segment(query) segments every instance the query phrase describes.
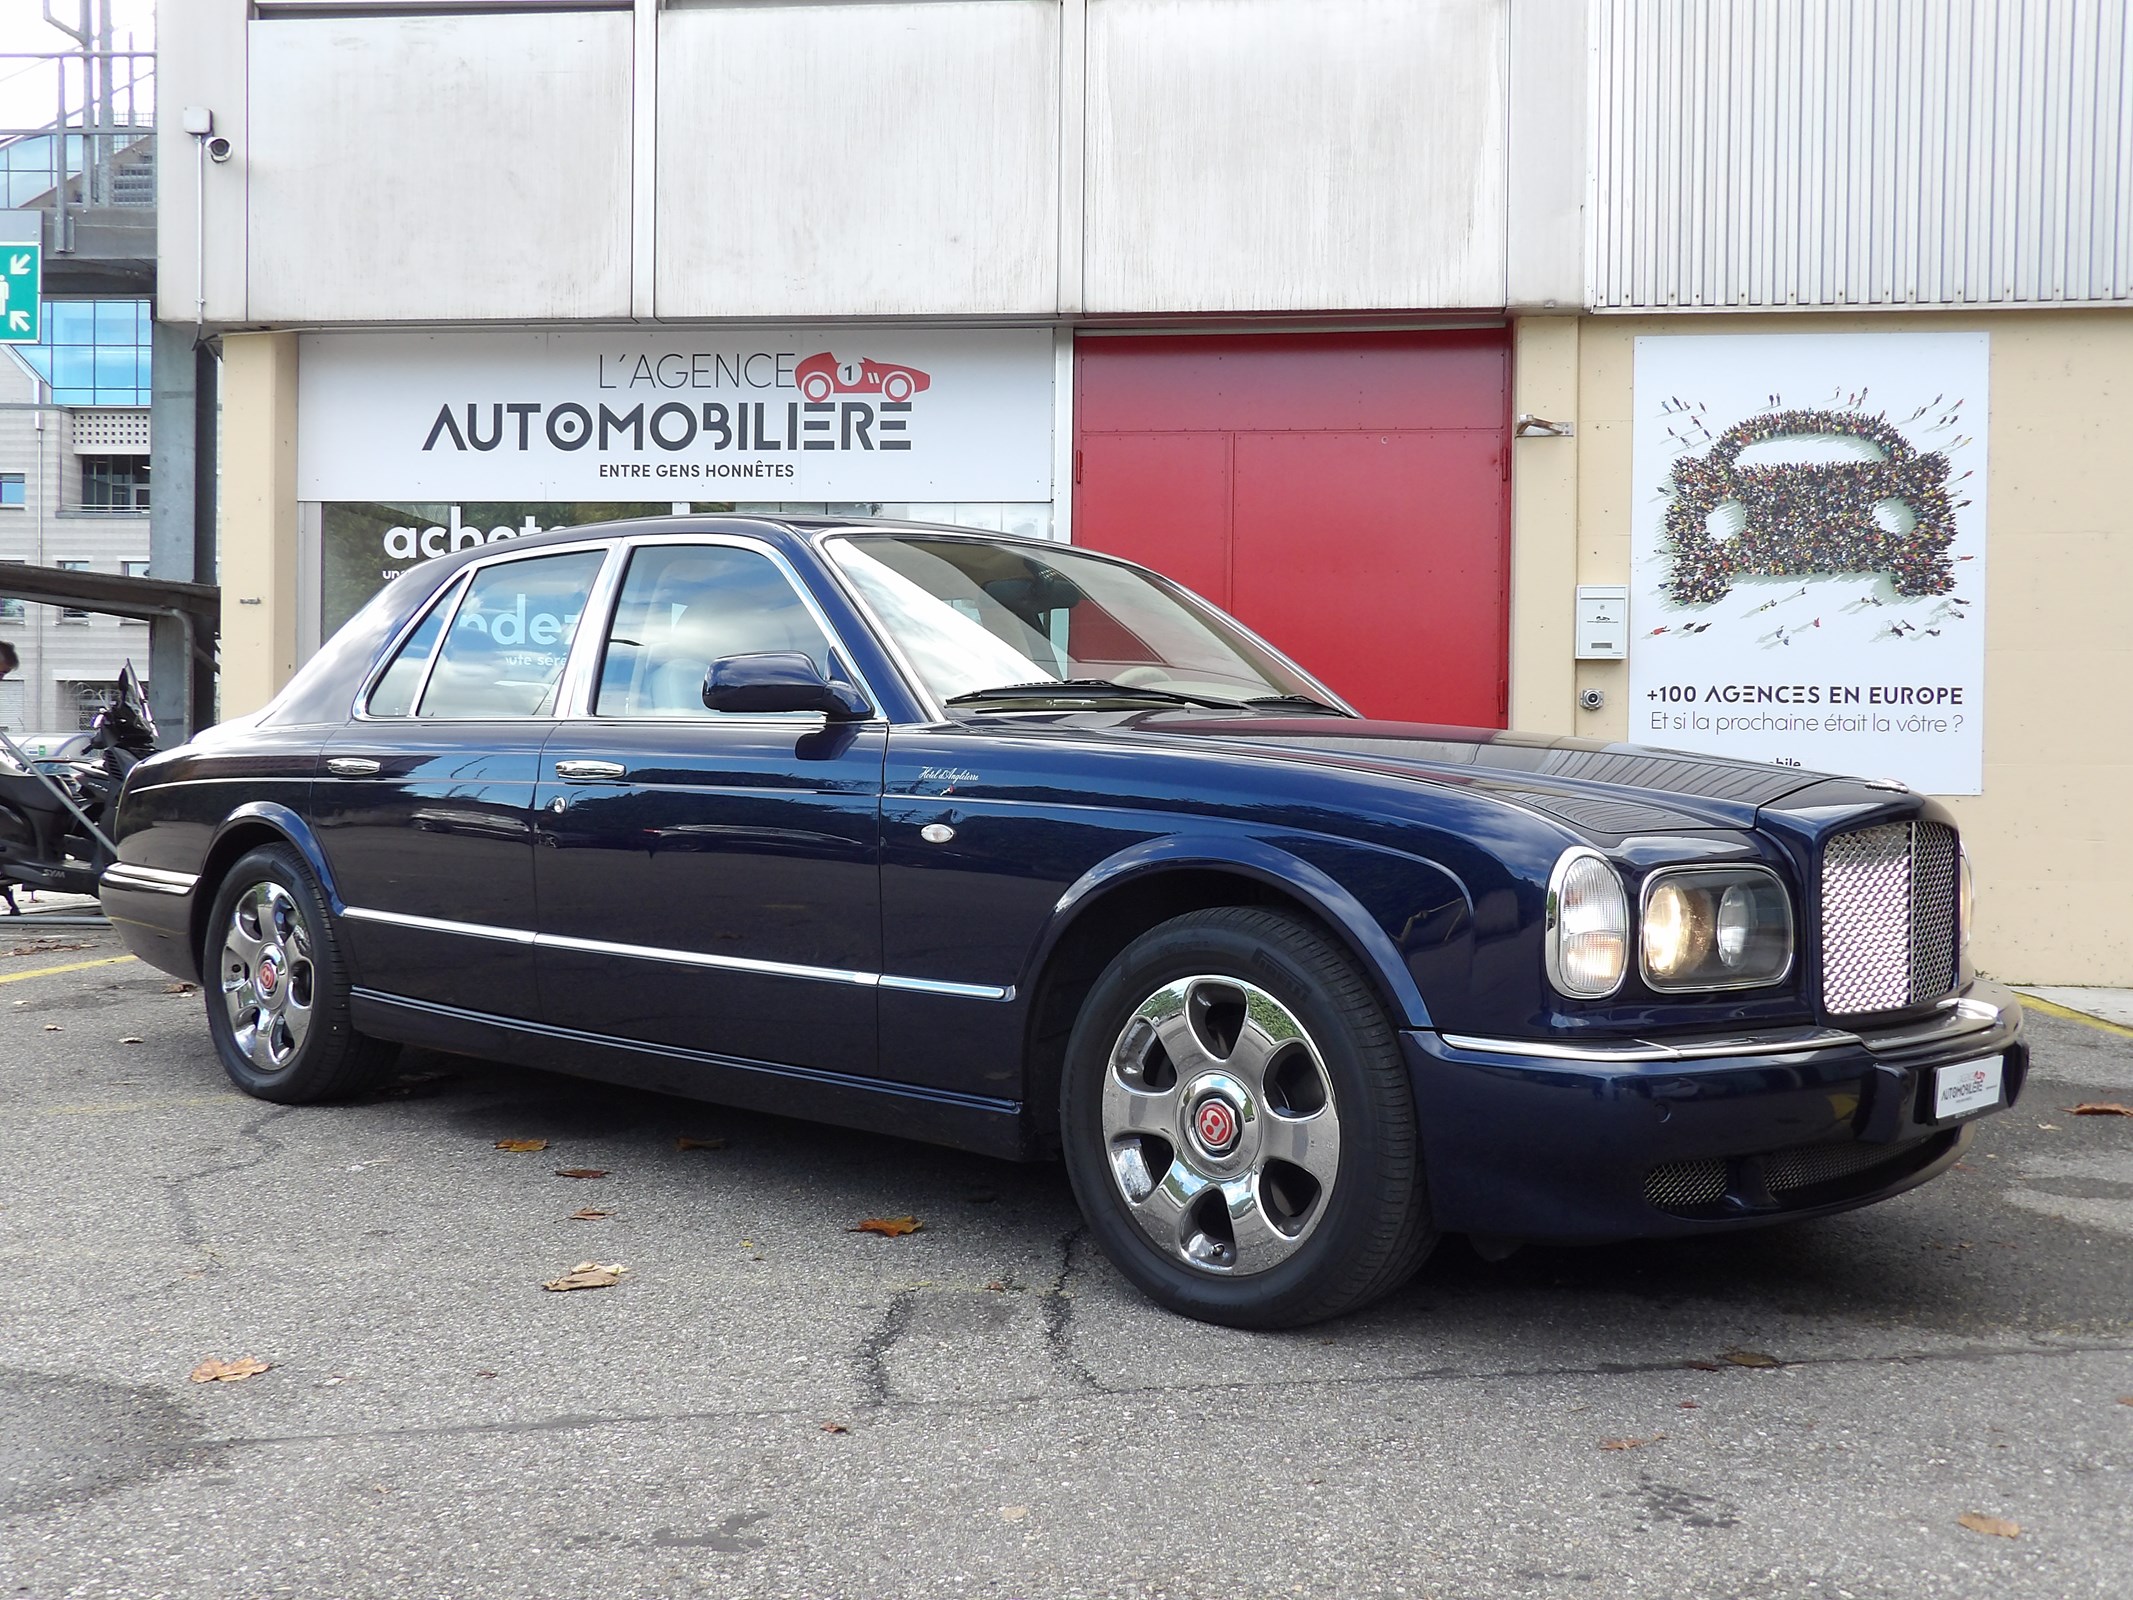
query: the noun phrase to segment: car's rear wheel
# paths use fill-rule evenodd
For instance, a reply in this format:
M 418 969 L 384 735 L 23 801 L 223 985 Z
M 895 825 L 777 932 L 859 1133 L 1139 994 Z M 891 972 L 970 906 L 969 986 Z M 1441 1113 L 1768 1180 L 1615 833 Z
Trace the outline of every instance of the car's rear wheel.
M 374 1082 L 391 1064 L 396 1048 L 358 1033 L 349 1022 L 349 986 L 326 902 L 301 855 L 288 845 L 269 845 L 244 855 L 223 879 L 210 913 L 201 961 L 211 1035 L 228 1076 L 246 1094 L 283 1104 L 305 1104 L 347 1097 Z
M 1373 991 L 1352 962 L 1317 930 L 1293 916 L 1255 908 L 1218 908 L 1174 918 L 1137 939 L 1112 962 L 1092 989 L 1071 1035 L 1062 1085 L 1062 1140 L 1069 1174 L 1095 1238 L 1118 1269 L 1159 1303 L 1189 1316 L 1245 1328 L 1293 1327 L 1348 1312 L 1391 1290 L 1413 1273 L 1432 1245 L 1412 1091 L 1394 1034 Z

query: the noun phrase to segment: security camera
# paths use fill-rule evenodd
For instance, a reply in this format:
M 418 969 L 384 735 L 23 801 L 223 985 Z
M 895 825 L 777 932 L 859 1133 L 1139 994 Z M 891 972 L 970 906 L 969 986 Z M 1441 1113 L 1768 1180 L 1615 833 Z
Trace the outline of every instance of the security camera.
M 206 150 L 210 159 L 217 163 L 227 163 L 233 155 L 233 145 L 227 137 L 217 135 L 206 139 Z
M 1597 711 L 1605 706 L 1605 696 L 1602 690 L 1590 687 L 1579 694 L 1579 704 L 1585 711 Z

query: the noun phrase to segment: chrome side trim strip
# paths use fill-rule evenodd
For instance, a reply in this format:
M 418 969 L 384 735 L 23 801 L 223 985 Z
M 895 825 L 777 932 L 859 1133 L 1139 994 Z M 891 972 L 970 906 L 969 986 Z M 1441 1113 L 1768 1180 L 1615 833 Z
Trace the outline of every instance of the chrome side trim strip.
M 549 934 L 536 934 L 529 937 L 538 947 L 660 961 L 675 964 L 738 971 L 760 974 L 872 986 L 880 981 L 878 974 L 852 970 L 832 969 L 658 947 L 651 947 Z
M 100 879 L 101 886 L 178 896 L 190 894 L 198 883 L 198 875 L 120 862 L 108 868 Z
M 780 962 L 659 947 L 644 946 L 446 920 L 350 906 L 341 913 L 348 919 L 553 949 L 658 961 L 681 965 L 970 999 L 1002 1002 L 1014 999 L 1015 988 L 950 982 Z
M 948 997 L 1003 1001 L 1012 1001 L 1016 992 L 1013 986 L 1004 987 L 968 984 L 890 975 L 882 975 L 878 980 L 880 988 Z
M 346 919 L 470 937 L 531 946 L 537 936 L 530 931 L 459 922 L 366 908 L 346 907 L 341 913 Z

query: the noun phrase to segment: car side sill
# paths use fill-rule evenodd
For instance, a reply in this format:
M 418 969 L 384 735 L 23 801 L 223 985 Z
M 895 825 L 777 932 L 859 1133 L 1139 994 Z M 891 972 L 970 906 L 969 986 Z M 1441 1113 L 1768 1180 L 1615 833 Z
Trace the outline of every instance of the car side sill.
M 680 1096 L 932 1142 L 1014 1161 L 1032 1158 L 1020 1102 L 848 1076 L 812 1068 L 774 1064 L 670 1045 L 648 1043 L 498 1016 L 358 987 L 351 990 L 351 1022 L 358 1031 L 383 1039 L 499 1059 Z

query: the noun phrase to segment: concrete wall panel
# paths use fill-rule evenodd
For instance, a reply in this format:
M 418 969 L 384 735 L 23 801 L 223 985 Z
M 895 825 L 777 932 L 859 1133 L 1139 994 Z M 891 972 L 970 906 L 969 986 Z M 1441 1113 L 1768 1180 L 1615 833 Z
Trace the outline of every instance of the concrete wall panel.
M 629 316 L 632 21 L 627 13 L 276 18 L 249 25 L 250 127 L 244 159 L 250 183 L 249 296 L 244 321 L 299 322 L 375 319 L 567 319 Z
M 937 0 L 927 5 L 750 6 L 668 10 L 660 15 L 656 305 L 661 318 L 872 316 L 1050 313 L 1057 299 L 1059 7 L 1055 0 Z
M 1506 10 L 1497 0 L 1089 0 L 1088 13 L 1085 304 L 1090 311 L 1163 312 L 1500 308 L 1506 303 Z

